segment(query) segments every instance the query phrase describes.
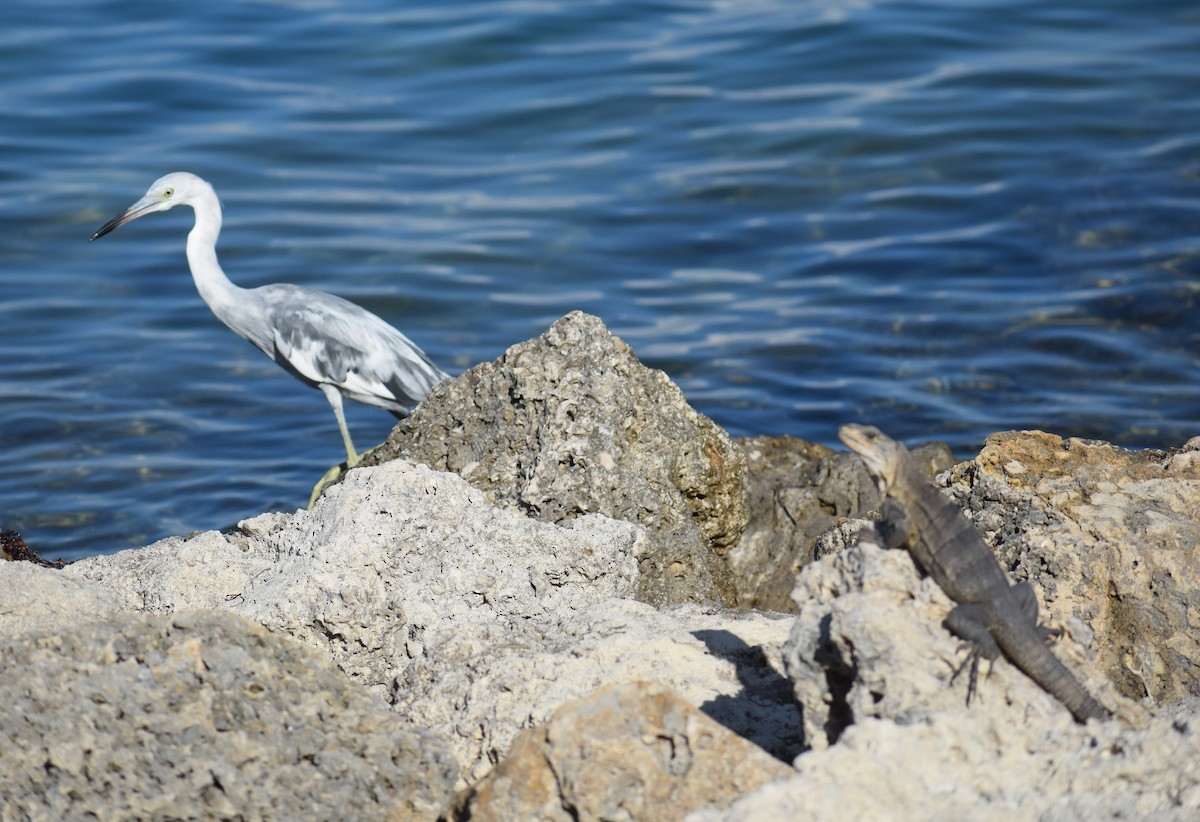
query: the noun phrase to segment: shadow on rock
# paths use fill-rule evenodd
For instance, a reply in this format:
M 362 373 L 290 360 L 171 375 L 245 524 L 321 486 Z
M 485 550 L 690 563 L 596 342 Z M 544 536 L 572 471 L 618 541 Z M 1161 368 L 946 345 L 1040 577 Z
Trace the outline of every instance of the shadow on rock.
M 710 654 L 732 663 L 743 690 L 736 695 L 721 695 L 699 706 L 702 712 L 719 723 L 750 740 L 777 758 L 790 764 L 805 748 L 798 706 L 793 722 L 779 723 L 778 705 L 796 705 L 791 681 L 771 664 L 762 648 L 748 645 L 733 632 L 718 629 L 693 631 L 692 635 L 705 644 Z M 769 712 L 774 726 L 759 721 L 760 714 L 764 717 Z M 749 728 L 761 729 L 750 733 L 745 732 Z

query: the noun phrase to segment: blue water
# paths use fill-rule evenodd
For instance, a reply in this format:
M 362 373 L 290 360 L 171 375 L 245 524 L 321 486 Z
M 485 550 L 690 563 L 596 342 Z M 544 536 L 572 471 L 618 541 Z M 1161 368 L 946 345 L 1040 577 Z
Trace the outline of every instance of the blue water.
M 1200 9 L 1192 3 L 905 2 L 765 0 L 414 2 L 311 0 L 181 4 L 119 0 L 33 3 L 9 2 L 0 34 L 0 522 L 50 557 L 82 557 L 304 504 L 314 479 L 345 455 L 327 404 L 219 324 L 196 294 L 182 252 L 190 210 L 150 216 L 90 245 L 88 237 L 164 172 L 189 169 L 212 181 L 226 206 L 220 257 L 240 285 L 288 281 L 340 293 L 391 320 L 448 370 L 458 372 L 536 334 L 572 308 L 592 312 L 683 388 L 693 405 L 735 434 L 789 434 L 833 444 L 838 423 L 867 420 L 904 439 L 943 438 L 965 456 L 991 431 L 1030 427 L 1143 447 L 1175 445 L 1200 432 Z M 348 414 L 360 448 L 386 437 L 391 415 L 357 405 Z

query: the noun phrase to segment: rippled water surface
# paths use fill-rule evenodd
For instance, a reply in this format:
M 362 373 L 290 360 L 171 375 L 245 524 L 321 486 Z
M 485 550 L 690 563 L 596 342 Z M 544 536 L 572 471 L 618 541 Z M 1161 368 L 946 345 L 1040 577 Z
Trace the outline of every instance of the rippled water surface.
M 455 374 L 535 335 L 572 308 L 598 314 L 647 364 L 666 370 L 698 408 L 735 434 L 787 434 L 833 444 L 838 423 L 869 420 L 902 439 L 942 438 L 966 456 L 992 431 L 1028 427 L 1140 446 L 1173 446 L 1200 432 L 1200 196 L 1200 10 L 1192 3 L 905 2 L 762 0 L 731 2 L 337 2 L 333 0 L 170 4 L 124 0 L 15 4 L 0 31 L 0 335 L 0 522 L 49 556 L 81 557 L 302 505 L 315 478 L 345 455 L 324 398 L 294 380 L 218 323 L 195 292 L 182 251 L 191 211 L 150 216 L 90 245 L 87 237 L 166 171 L 192 170 L 213 182 L 226 208 L 220 260 L 240 285 L 288 281 L 339 293 L 386 317 Z M 384 411 L 358 406 L 347 410 L 360 448 L 383 439 L 393 420 Z

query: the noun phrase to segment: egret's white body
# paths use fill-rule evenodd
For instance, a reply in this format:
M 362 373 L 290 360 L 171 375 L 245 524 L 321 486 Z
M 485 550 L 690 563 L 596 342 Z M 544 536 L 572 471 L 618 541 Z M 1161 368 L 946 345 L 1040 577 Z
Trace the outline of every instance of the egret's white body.
M 403 334 L 369 311 L 336 296 L 290 284 L 275 284 L 246 289 L 229 281 L 218 262 L 215 247 L 222 224 L 221 206 L 212 186 L 196 175 L 178 171 L 158 179 L 142 198 L 98 230 L 92 241 L 141 216 L 183 205 L 192 206 L 196 222 L 187 239 L 186 255 L 197 290 L 217 318 L 303 382 L 322 391 L 334 411 L 346 449 L 348 467 L 359 462 L 343 414 L 342 396 L 386 409 L 403 418 L 436 384 L 448 376 Z

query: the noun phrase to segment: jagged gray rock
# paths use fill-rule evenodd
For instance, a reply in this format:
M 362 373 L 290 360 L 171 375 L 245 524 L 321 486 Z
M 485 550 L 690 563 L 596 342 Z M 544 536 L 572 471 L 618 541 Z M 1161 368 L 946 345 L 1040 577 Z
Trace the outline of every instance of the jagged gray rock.
M 736 440 L 747 457 L 747 493 L 750 520 L 739 542 L 728 556 L 739 606 L 784 612 L 796 610 L 791 595 L 797 571 L 820 554 L 819 538 L 842 519 L 860 517 L 879 506 L 880 496 L 857 456 L 792 437 L 758 437 Z M 931 478 L 954 464 L 954 457 L 944 443 L 927 443 L 913 447 L 913 458 Z
M 321 655 L 230 614 L 189 612 L 170 616 L 126 615 L 80 624 L 68 631 L 29 633 L 0 642 L 0 722 L 5 742 L 0 748 L 0 817 L 7 819 L 264 819 L 435 819 L 449 800 L 457 767 L 441 740 L 411 727 L 332 668 Z
M 779 654 L 791 622 L 777 615 L 723 613 L 691 605 L 662 611 L 636 601 L 637 557 L 646 542 L 643 528 L 594 514 L 553 526 L 492 506 L 460 477 L 399 460 L 351 474 L 308 511 L 257 516 L 226 535 L 210 531 L 166 540 L 146 548 L 82 561 L 60 572 L 31 568 L 35 577 L 0 563 L 0 590 L 9 590 L 8 578 L 22 580 L 12 608 L 28 616 L 54 609 L 46 595 L 78 587 L 80 612 L 92 618 L 114 611 L 172 612 L 195 608 L 234 612 L 323 651 L 354 681 L 390 698 L 399 716 L 446 739 L 461 766 L 461 785 L 488 772 L 522 728 L 547 719 L 558 706 L 610 681 L 655 680 L 676 689 L 711 716 L 782 757 L 798 751 L 799 729 Z M 94 613 L 83 592 L 95 595 Z
M 812 560 L 815 539 L 841 518 L 860 516 L 879 504 L 879 495 L 856 456 L 836 452 L 824 446 L 791 437 L 754 437 L 737 441 L 747 457 L 747 493 L 750 518 L 746 530 L 728 558 L 740 606 L 775 611 L 794 611 L 790 595 L 799 569 Z
M 562 522 L 592 512 L 645 526 L 650 544 L 640 559 L 640 599 L 658 605 L 687 601 L 734 604 L 735 594 L 725 558 L 747 523 L 744 456 L 724 431 L 689 406 L 681 391 L 661 372 L 641 365 L 625 343 L 610 334 L 598 318 L 573 311 L 535 339 L 511 347 L 495 362 L 482 364 L 439 386 L 409 417 L 398 424 L 386 443 L 363 458 L 366 466 L 398 457 L 458 473 L 486 493 L 489 501 L 550 522 Z

